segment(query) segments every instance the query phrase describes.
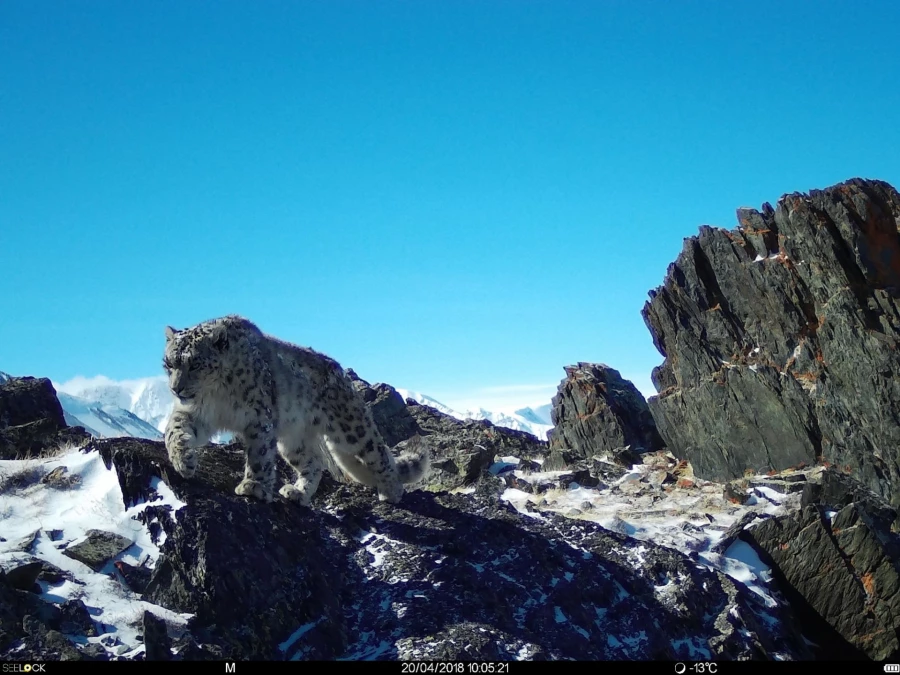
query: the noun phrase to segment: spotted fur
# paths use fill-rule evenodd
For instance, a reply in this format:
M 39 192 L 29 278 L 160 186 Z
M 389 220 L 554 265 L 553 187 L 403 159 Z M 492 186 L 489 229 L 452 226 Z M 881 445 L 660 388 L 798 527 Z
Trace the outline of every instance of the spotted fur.
M 214 433 L 230 430 L 246 447 L 245 476 L 234 492 L 269 502 L 274 498 L 277 450 L 297 474 L 295 483 L 280 487 L 281 496 L 308 506 L 325 468 L 377 489 L 380 500 L 397 503 L 405 492 L 404 484 L 418 481 L 428 469 L 428 451 L 415 442 L 413 450 L 395 459 L 373 421 L 370 411 L 338 362 L 311 349 L 299 347 L 262 333 L 252 322 L 234 314 L 179 331 L 167 326 L 164 365 L 176 403 L 165 432 L 166 449 L 177 472 L 187 478 L 197 471 L 196 447 L 207 444 Z

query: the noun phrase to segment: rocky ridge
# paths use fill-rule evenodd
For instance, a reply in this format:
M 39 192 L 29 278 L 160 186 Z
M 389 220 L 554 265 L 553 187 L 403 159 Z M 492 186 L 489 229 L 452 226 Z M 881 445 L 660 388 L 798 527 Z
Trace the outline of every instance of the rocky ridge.
M 412 404 L 406 408 L 418 428 L 457 469 L 438 474 L 437 483 L 407 494 L 399 507 L 378 503 L 369 489 L 325 479 L 310 510 L 282 501 L 264 505 L 233 494 L 242 473 L 242 453 L 237 445 L 204 448 L 197 477 L 186 481 L 173 471 L 161 442 L 136 439 L 94 439 L 83 448 L 38 462 L 5 464 L 26 474 L 4 498 L 14 514 L 37 499 L 65 499 L 68 491 L 85 490 L 120 510 L 105 533 L 96 516 L 80 530 L 58 516 L 45 518 L 37 531 L 0 543 L 0 595 L 0 658 L 83 659 L 286 659 L 670 659 L 805 658 L 811 654 L 792 626 L 791 610 L 774 591 L 762 595 L 696 557 L 604 527 L 588 519 L 566 518 L 537 504 L 519 512 L 510 496 L 508 458 L 537 463 L 548 450 L 542 442 L 484 424 L 445 419 L 434 410 Z M 473 440 L 503 454 L 474 476 Z M 638 481 L 659 495 L 674 491 L 677 480 L 651 479 L 651 464 Z M 131 607 L 120 624 L 109 623 L 116 607 L 98 592 L 99 588 Z M 72 480 L 49 488 L 43 479 L 55 472 Z M 566 492 L 589 489 L 559 480 L 551 490 Z M 619 475 L 621 489 L 634 489 L 635 479 Z M 70 592 L 72 604 L 64 608 L 58 600 Z M 401 425 L 410 431 L 409 420 L 397 410 Z M 85 616 L 77 602 L 94 609 Z M 7 523 L 27 524 L 21 517 Z

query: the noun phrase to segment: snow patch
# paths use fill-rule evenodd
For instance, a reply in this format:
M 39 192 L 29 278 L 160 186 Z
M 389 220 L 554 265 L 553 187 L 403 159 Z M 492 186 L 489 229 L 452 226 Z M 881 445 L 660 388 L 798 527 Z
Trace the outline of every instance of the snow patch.
M 0 461 L 0 479 L 27 472 L 43 475 L 62 467 L 69 482 L 65 488 L 56 488 L 39 483 L 5 491 L 0 497 L 0 528 L 6 540 L 0 543 L 0 555 L 13 555 L 24 541 L 31 541 L 28 552 L 66 572 L 71 579 L 56 584 L 40 581 L 41 595 L 48 602 L 59 603 L 78 597 L 87 607 L 100 633 L 97 637 L 73 636 L 87 642 L 96 642 L 120 655 L 138 652 L 143 649 L 137 638 L 141 630 L 143 611 L 149 611 L 171 625 L 184 626 L 191 615 L 176 613 L 142 600 L 118 580 L 113 562 L 119 561 L 152 569 L 159 558 L 159 542 L 154 542 L 147 527 L 136 518 L 149 506 L 170 506 L 175 513 L 184 505 L 161 480 L 157 479 L 150 484 L 156 493 L 155 499 L 126 508 L 115 470 L 106 468 L 98 452 L 71 449 L 53 458 Z M 92 528 L 113 533 L 133 541 L 132 545 L 109 562 L 98 572 L 62 553 L 66 548 L 85 538 Z M 123 645 L 132 648 L 131 652 L 124 650 Z

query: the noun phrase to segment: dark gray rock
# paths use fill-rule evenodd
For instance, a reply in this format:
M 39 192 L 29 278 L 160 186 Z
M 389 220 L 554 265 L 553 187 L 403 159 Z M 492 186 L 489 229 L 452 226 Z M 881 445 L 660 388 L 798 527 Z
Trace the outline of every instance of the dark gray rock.
M 22 622 L 22 631 L 25 635 L 24 640 L 30 659 L 45 661 L 78 661 L 83 660 L 83 656 L 74 643 L 56 629 L 48 629 L 45 624 L 36 617 L 31 615 L 26 615 Z
M 68 446 L 82 446 L 92 437 L 81 427 L 71 427 L 60 429 L 51 419 L 43 419 L 16 426 L 0 429 L 0 459 L 17 459 L 35 457 L 56 452 L 60 448 Z
M 829 659 L 869 658 L 876 660 L 897 659 L 900 655 L 898 632 L 900 624 L 900 581 L 900 544 L 885 522 L 870 513 L 861 501 L 843 507 L 832 519 L 821 507 L 809 505 L 797 516 L 785 516 L 766 520 L 741 532 L 739 537 L 754 547 L 763 562 L 772 567 L 775 578 L 794 608 L 802 632 L 819 647 L 819 657 Z
M 372 385 L 361 379 L 352 369 L 346 372 L 362 396 L 373 415 L 374 420 L 386 443 L 391 447 L 414 436 L 420 432 L 416 421 L 409 412 L 402 396 L 390 385 L 380 383 Z
M 172 645 L 176 655 L 173 660 L 184 661 L 221 661 L 224 657 L 220 647 L 210 644 L 198 644 L 196 640 L 189 634 L 185 634 L 175 639 Z
M 51 452 L 64 445 L 81 445 L 91 437 L 82 427 L 67 427 L 63 411 L 50 380 L 45 378 L 23 377 L 10 377 L 0 383 L 0 460 L 32 457 Z
M 831 510 L 837 510 L 856 502 L 864 503 L 869 513 L 878 514 L 881 519 L 891 522 L 897 520 L 897 512 L 888 501 L 879 496 L 848 474 L 840 472 L 835 467 L 826 467 L 816 479 L 808 482 L 804 486 L 801 502 L 801 506 L 818 505 Z
M 374 420 L 386 442 L 394 448 L 395 453 L 403 450 L 403 442 L 418 436 L 432 455 L 431 472 L 427 479 L 428 489 L 447 490 L 472 484 L 491 467 L 496 456 L 513 455 L 523 458 L 545 456 L 548 445 L 529 433 L 498 427 L 485 420 L 457 420 L 429 406 L 421 405 L 411 399 L 404 401 L 393 387 L 385 384 L 371 385 L 357 376 L 353 371 L 348 371 L 355 385 L 373 414 Z
M 0 384 L 0 428 L 13 427 L 43 419 L 48 419 L 59 429 L 66 427 L 63 411 L 51 382 L 46 378 L 23 377 L 19 378 L 10 378 Z
M 624 465 L 617 463 L 611 463 L 600 458 L 594 458 L 589 465 L 589 469 L 592 475 L 596 476 L 601 482 L 613 482 L 625 475 L 629 471 Z
M 699 478 L 728 480 L 740 477 L 746 469 L 762 472 L 825 461 L 845 469 L 885 499 L 900 493 L 900 353 L 897 349 L 900 325 L 900 236 L 898 232 L 900 194 L 885 182 L 855 179 L 821 191 L 783 196 L 775 207 L 738 210 L 739 227 L 732 231 L 702 227 L 698 236 L 687 239 L 677 261 L 669 266 L 664 285 L 651 293 L 642 315 L 665 362 L 652 374 L 659 394 L 648 401 L 660 433 L 674 455 L 690 460 Z
M 547 453 L 547 444 L 529 433 L 498 427 L 486 420 L 458 420 L 427 406 L 417 404 L 411 399 L 407 401 L 408 409 L 421 431 L 423 441 L 432 451 L 432 471 L 427 480 L 429 489 L 447 490 L 472 484 L 486 473 L 493 464 L 496 457 L 511 456 L 522 458 L 541 458 Z
M 712 553 L 724 554 L 733 543 L 740 538 L 743 531 L 751 524 L 758 520 L 770 517 L 766 514 L 761 514 L 753 512 L 747 512 L 725 531 L 720 539 L 711 549 Z
M 724 498 L 733 503 L 740 504 L 744 504 L 749 500 L 750 496 L 748 489 L 749 483 L 745 480 L 740 481 L 733 481 L 726 484 L 723 491 Z
M 145 660 L 150 661 L 166 661 L 171 660 L 172 655 L 171 650 L 171 643 L 165 622 L 148 611 L 144 611 L 142 620 L 143 624 L 143 639 L 145 647 Z
M 115 561 L 114 566 L 120 574 L 126 586 L 135 593 L 142 594 L 146 588 L 152 574 L 152 570 L 145 567 L 131 565 L 123 561 Z
M 38 581 L 44 581 L 52 585 L 67 581 L 78 584 L 79 582 L 71 574 L 44 560 L 38 560 L 41 566 L 41 570 L 38 576 Z
M 70 599 L 60 605 L 60 632 L 71 635 L 94 637 L 98 635 L 96 627 L 87 609 L 82 600 L 78 599 Z
M 95 571 L 99 571 L 112 559 L 131 546 L 134 542 L 118 534 L 93 529 L 86 532 L 86 539 L 63 550 L 63 555 L 83 563 Z
M 805 487 L 805 482 L 794 480 L 786 480 L 774 478 L 752 478 L 747 481 L 751 488 L 766 488 L 785 495 L 803 491 Z
M 635 455 L 660 449 L 663 445 L 645 399 L 631 382 L 622 378 L 619 372 L 603 364 L 579 363 L 565 368 L 566 375 L 552 401 L 551 418 L 554 426 L 549 435 L 551 450 L 568 450 L 583 459 L 629 446 Z
M 80 660 L 84 657 L 75 645 L 59 632 L 61 614 L 59 609 L 39 599 L 35 594 L 14 589 L 6 582 L 5 576 L 0 573 L 0 660 L 9 661 L 45 661 Z
M 541 467 L 543 471 L 563 471 L 582 460 L 582 458 L 574 453 L 565 449 L 554 449 L 549 452 Z
M 36 581 L 42 570 L 42 562 L 35 560 L 23 560 L 19 561 L 0 562 L 0 568 L 5 573 L 7 583 L 14 588 L 25 591 L 30 591 L 34 589 Z

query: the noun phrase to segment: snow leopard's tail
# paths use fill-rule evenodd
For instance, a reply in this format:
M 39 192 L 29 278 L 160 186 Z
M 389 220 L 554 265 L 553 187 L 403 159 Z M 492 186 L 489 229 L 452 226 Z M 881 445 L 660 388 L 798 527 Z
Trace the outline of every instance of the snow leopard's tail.
M 416 483 L 426 476 L 430 467 L 430 451 L 427 444 L 421 436 L 417 435 L 398 444 L 394 448 L 401 451 L 395 460 L 400 481 L 405 484 Z

